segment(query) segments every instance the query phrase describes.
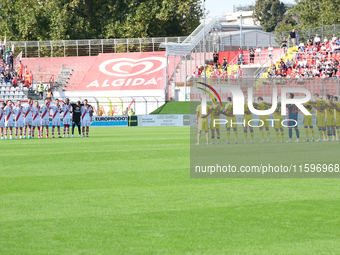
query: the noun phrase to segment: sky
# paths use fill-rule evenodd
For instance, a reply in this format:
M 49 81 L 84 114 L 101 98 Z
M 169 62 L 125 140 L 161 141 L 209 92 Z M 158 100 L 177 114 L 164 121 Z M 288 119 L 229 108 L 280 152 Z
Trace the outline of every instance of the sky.
M 239 0 L 235 1 L 227 0 L 206 0 L 205 5 L 206 3 L 206 10 L 209 10 L 212 15 L 222 14 L 228 12 L 233 12 L 233 5 L 237 6 L 242 5 L 242 6 L 247 5 L 254 4 L 255 2 L 255 0 Z M 282 1 L 285 3 L 292 3 L 295 1 L 286 0 L 288 1 Z
M 206 3 L 206 10 L 210 11 L 210 14 L 214 15 L 218 14 L 222 14 L 228 12 L 233 12 L 233 4 L 237 3 L 237 5 L 248 5 L 256 2 L 252 0 L 238 0 L 234 2 L 229 0 L 206 0 L 205 5 Z

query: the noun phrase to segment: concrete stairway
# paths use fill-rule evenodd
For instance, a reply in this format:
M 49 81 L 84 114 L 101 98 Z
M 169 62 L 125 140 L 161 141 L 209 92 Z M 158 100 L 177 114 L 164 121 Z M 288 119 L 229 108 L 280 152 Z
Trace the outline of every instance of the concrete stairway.
M 72 67 L 66 67 L 62 66 L 60 70 L 56 80 L 53 86 L 52 90 L 55 91 L 63 91 L 72 73 L 73 69 Z

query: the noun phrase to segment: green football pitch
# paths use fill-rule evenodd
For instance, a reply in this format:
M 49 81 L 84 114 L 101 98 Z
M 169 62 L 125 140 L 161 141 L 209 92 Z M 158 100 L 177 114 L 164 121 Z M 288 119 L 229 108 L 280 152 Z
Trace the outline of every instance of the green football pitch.
M 192 254 L 340 254 L 340 222 L 339 218 L 340 188 L 339 179 L 190 179 L 190 130 L 185 127 L 132 127 L 128 128 L 91 128 L 90 138 L 15 140 L 0 141 L 1 153 L 0 182 L 0 254 Z M 266 162 L 267 156 L 293 157 L 296 163 L 306 163 L 316 157 L 322 157 L 323 163 L 339 160 L 339 143 L 260 144 L 229 144 L 230 152 L 241 162 L 250 150 L 254 163 Z M 240 141 L 243 134 L 239 131 Z

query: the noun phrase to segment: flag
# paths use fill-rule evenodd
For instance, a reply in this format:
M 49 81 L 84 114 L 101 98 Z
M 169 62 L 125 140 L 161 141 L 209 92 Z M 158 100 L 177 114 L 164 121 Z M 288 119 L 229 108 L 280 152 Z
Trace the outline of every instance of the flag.
M 6 47 L 6 37 L 5 35 L 4 41 L 5 49 Z
M 129 105 L 128 108 L 129 110 L 135 100 L 134 98 Z
M 15 64 L 18 64 L 19 62 L 22 58 L 22 52 L 20 52 L 15 59 Z

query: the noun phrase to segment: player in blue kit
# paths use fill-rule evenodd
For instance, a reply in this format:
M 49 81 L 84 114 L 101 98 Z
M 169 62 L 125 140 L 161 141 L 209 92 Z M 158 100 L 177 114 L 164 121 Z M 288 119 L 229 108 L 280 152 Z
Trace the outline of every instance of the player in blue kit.
M 289 123 L 288 121 L 289 131 L 289 140 L 286 142 L 292 142 L 292 128 L 294 127 L 296 134 L 297 138 L 296 142 L 299 142 L 299 138 L 298 121 L 298 112 L 299 110 L 296 105 L 292 104 L 288 104 L 290 105 L 287 105 L 288 111 L 288 115 Z M 293 93 L 289 93 L 288 97 L 289 99 L 293 99 L 294 98 L 294 94 Z

